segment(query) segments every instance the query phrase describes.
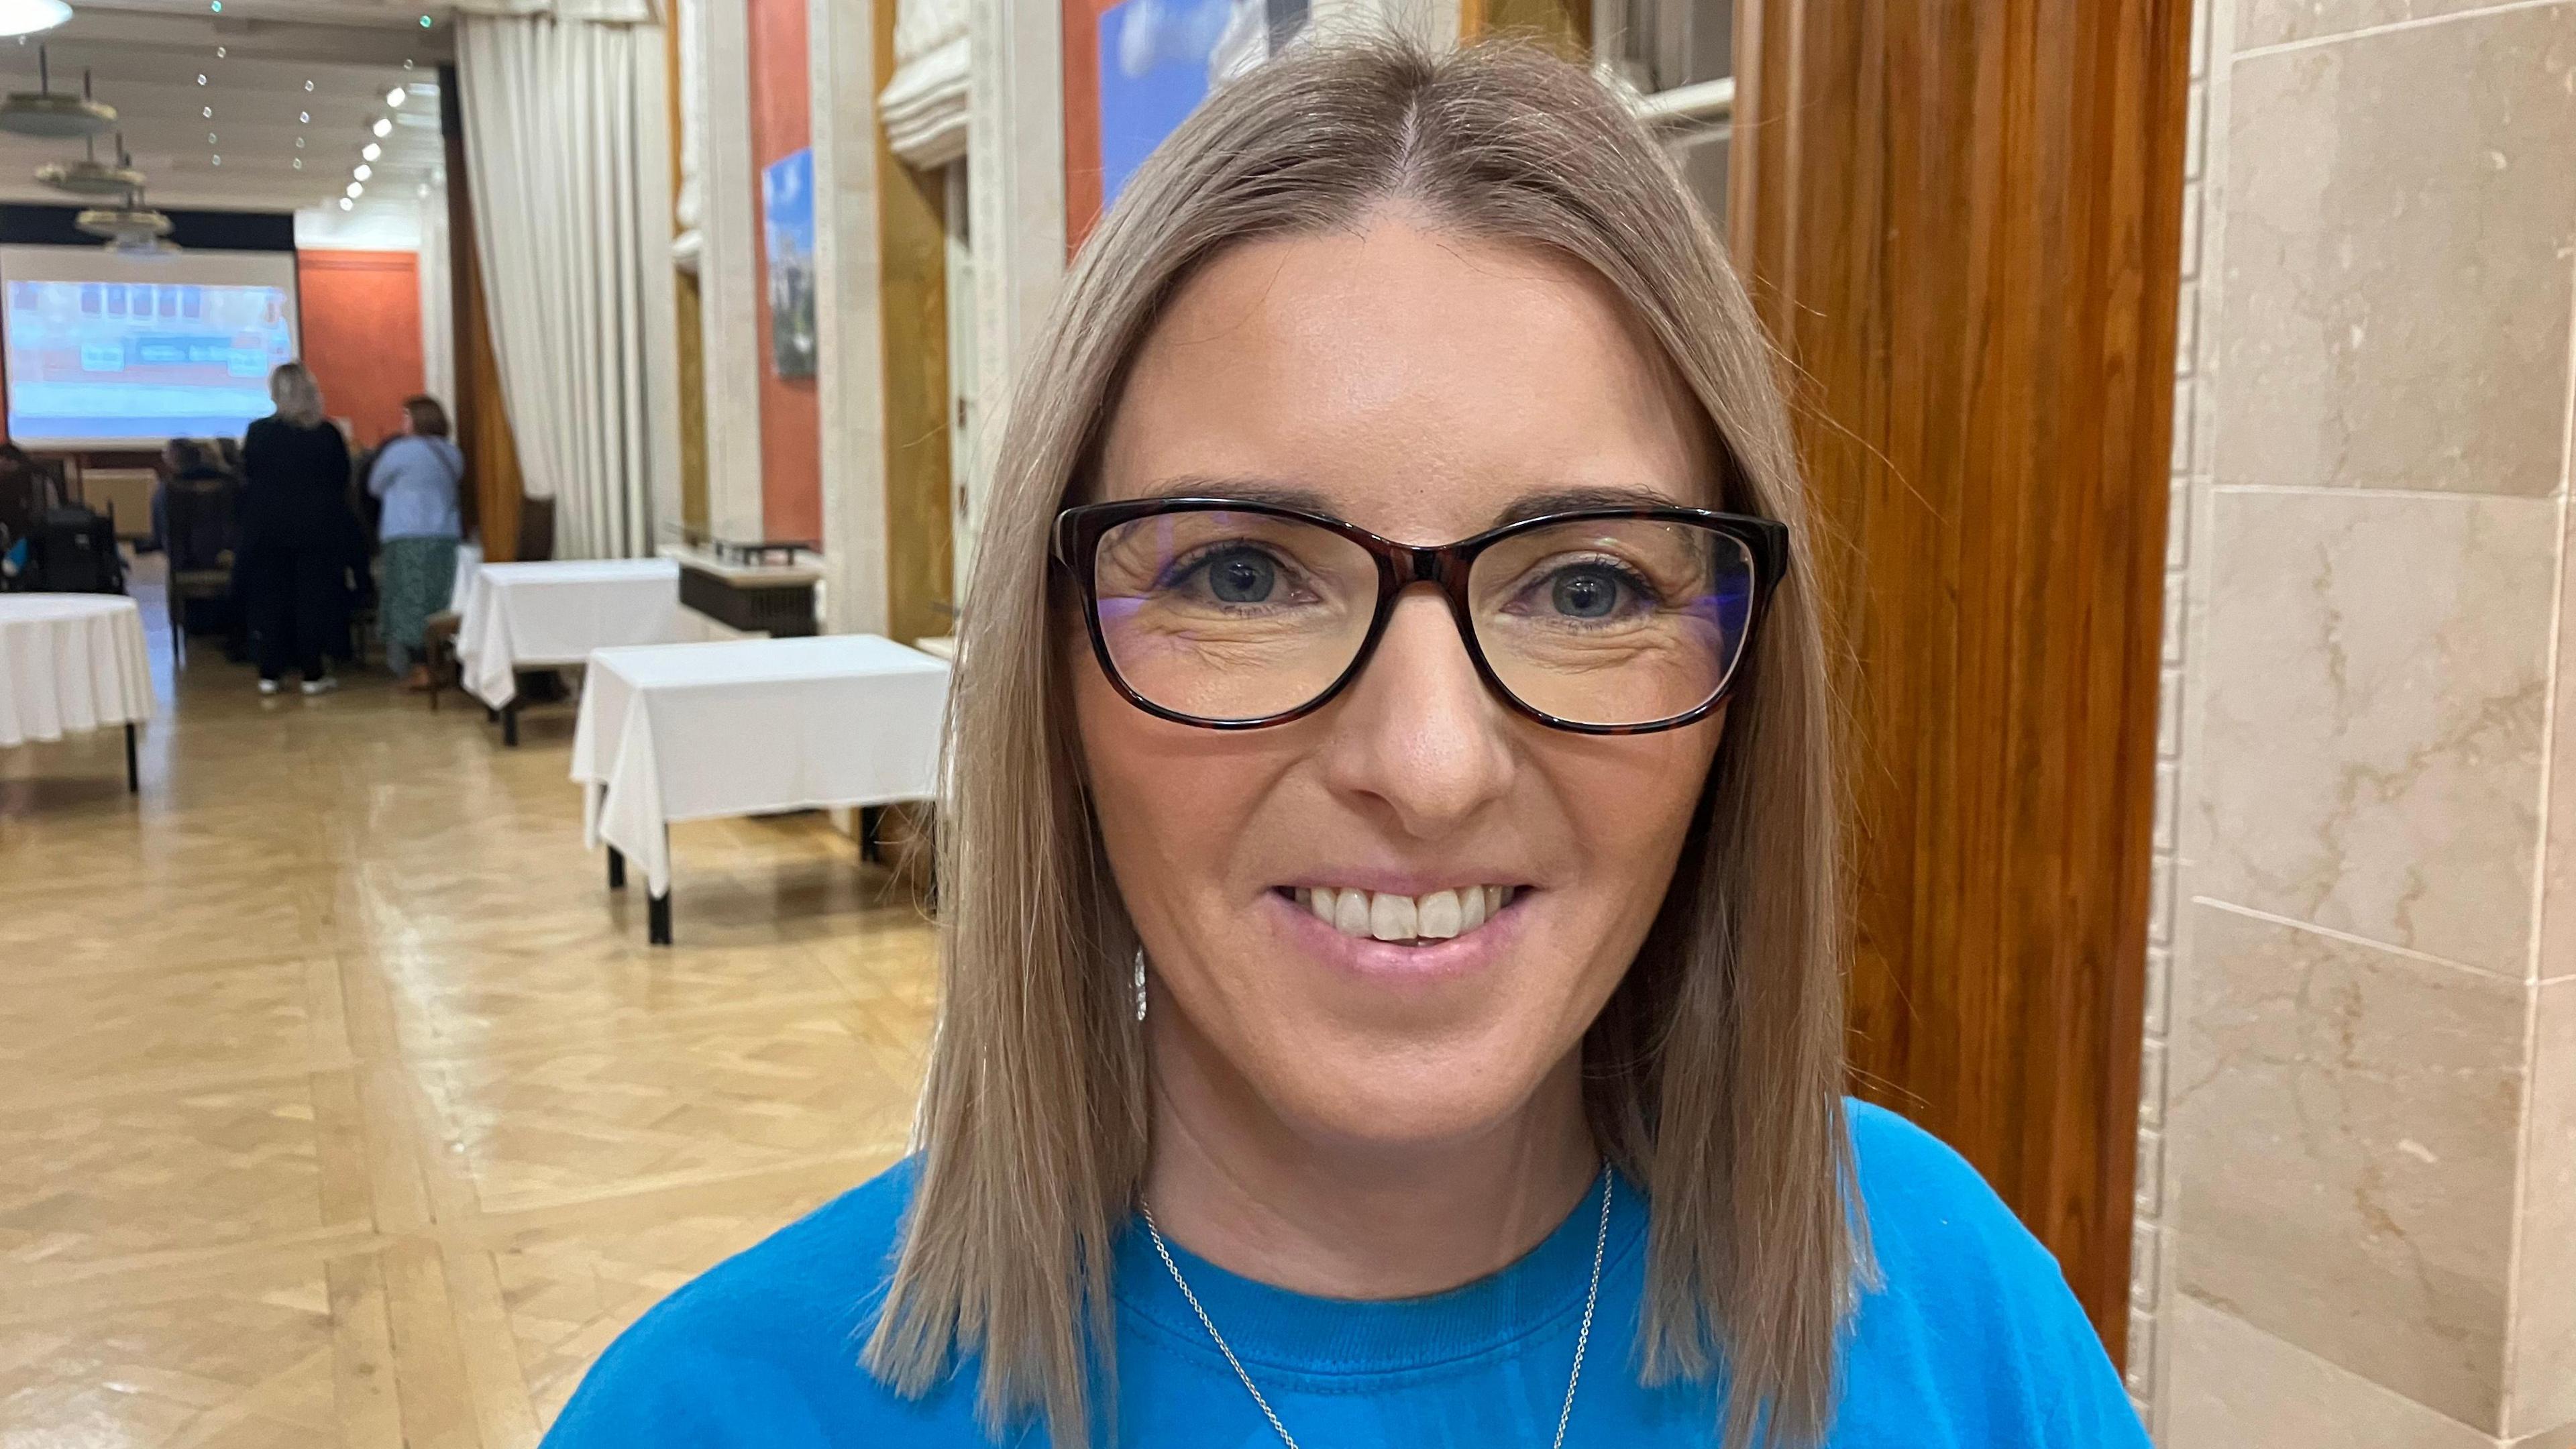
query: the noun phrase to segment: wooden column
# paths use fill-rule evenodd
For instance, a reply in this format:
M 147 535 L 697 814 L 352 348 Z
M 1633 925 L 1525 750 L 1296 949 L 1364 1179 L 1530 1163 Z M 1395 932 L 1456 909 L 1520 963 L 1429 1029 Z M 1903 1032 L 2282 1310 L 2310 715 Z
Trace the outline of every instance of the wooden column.
M 884 485 L 887 634 L 900 642 L 954 633 L 954 577 L 945 197 L 945 175 L 920 171 L 897 157 L 879 124 L 875 162 L 885 450 Z M 873 8 L 875 74 L 894 76 L 896 3 L 884 0 Z
M 462 131 L 461 96 L 454 66 L 440 67 L 441 114 L 445 145 L 456 381 L 453 424 L 454 438 L 465 456 L 471 508 L 489 561 L 518 560 L 524 484 L 516 454 L 490 331 L 486 291 L 480 273 L 467 152 Z
M 1848 653 L 1860 846 L 1852 1041 L 1858 1089 L 1924 1124 L 1966 1153 L 2057 1255 L 2115 1357 L 2124 1351 L 2150 848 L 2189 19 L 2188 0 L 1741 0 L 1731 226 L 1735 249 L 1764 319 L 1793 364 L 1800 435 L 1832 550 L 1824 562 Z

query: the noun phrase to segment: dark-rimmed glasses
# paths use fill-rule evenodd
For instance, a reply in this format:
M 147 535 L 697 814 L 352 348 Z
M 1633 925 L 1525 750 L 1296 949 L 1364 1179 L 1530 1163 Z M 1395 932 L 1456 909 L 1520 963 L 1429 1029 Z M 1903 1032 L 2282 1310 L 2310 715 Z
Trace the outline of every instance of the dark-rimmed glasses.
M 1442 547 L 1398 544 L 1340 519 L 1278 506 L 1217 498 L 1150 498 L 1071 507 L 1057 516 L 1052 554 L 1080 589 L 1088 634 L 1105 675 L 1129 702 L 1158 717 L 1207 728 L 1244 729 L 1287 723 L 1322 707 L 1365 668 L 1403 590 L 1428 583 L 1446 596 L 1472 662 L 1487 686 L 1518 711 L 1550 727 L 1598 735 L 1674 729 L 1705 717 L 1726 695 L 1787 559 L 1788 529 L 1775 520 L 1686 508 L 1596 508 L 1529 517 Z

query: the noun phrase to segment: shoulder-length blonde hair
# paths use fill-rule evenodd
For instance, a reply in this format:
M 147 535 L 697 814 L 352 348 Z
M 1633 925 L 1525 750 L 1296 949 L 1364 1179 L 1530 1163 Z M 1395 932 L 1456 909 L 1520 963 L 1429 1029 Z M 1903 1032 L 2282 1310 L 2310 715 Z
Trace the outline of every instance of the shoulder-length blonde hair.
M 1639 1365 L 1646 1378 L 1725 1384 L 1728 1443 L 1814 1444 L 1834 1404 L 1837 1331 L 1867 1257 L 1842 1104 L 1842 928 L 1834 717 L 1800 486 L 1771 356 L 1714 233 L 1656 143 L 1589 74 L 1517 46 L 1480 46 L 1436 59 L 1392 40 L 1301 47 L 1213 97 L 1146 163 L 1077 261 L 1010 412 L 964 617 L 942 823 L 942 1000 L 918 1130 L 923 1159 L 905 1238 L 865 1362 L 899 1392 L 921 1394 L 977 1353 L 985 1424 L 997 1430 L 1043 1411 L 1059 1444 L 1088 1443 L 1093 1384 L 1115 1395 L 1113 1257 L 1150 1150 L 1146 1043 L 1132 1012 L 1127 960 L 1136 940 L 1100 852 L 1070 722 L 1063 594 L 1050 579 L 1051 517 L 1083 490 L 1124 370 L 1167 300 L 1214 253 L 1251 240 L 1358 226 L 1386 206 L 1467 235 L 1550 249 L 1587 263 L 1623 297 L 1695 397 L 1728 465 L 1711 502 L 1788 522 L 1799 547 L 1738 688 L 1691 836 L 1653 931 L 1582 1046 L 1589 1118 L 1603 1150 L 1647 1190 L 1652 1210 Z
M 289 362 L 274 368 L 270 376 L 269 389 L 279 417 L 290 424 L 307 428 L 319 425 L 325 418 L 324 400 L 318 384 L 308 369 L 299 362 Z

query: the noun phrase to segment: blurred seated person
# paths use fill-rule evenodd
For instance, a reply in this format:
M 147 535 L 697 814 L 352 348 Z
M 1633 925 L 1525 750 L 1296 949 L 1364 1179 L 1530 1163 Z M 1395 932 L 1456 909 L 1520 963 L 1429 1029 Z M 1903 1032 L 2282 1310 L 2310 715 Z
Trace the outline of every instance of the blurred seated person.
M 172 438 L 162 452 L 162 479 L 151 498 L 153 541 L 168 553 L 171 571 L 228 568 L 234 545 L 237 480 L 221 466 L 211 448 L 196 439 Z M 171 494 L 181 492 L 207 500 L 203 506 L 179 505 L 175 521 Z
M 459 493 L 464 470 L 463 454 L 449 439 L 449 419 L 437 399 L 420 394 L 405 401 L 405 431 L 380 447 L 366 476 L 366 492 L 382 502 L 378 530 L 384 565 L 380 618 L 389 666 L 409 689 L 429 689 L 432 677 L 421 655 L 428 618 L 446 607 L 452 595 L 459 543 L 462 535 Z

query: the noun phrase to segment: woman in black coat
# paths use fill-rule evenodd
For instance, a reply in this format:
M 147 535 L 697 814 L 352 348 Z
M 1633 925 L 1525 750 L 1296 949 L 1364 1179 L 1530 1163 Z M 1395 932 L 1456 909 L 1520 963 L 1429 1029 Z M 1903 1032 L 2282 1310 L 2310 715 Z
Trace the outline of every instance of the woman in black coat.
M 242 531 L 261 693 L 275 694 L 290 663 L 302 674 L 302 691 L 310 696 L 337 687 L 325 661 L 327 651 L 344 646 L 346 572 L 356 524 L 348 504 L 350 460 L 346 438 L 324 418 L 322 395 L 308 370 L 298 362 L 275 368 L 269 384 L 277 413 L 251 422 L 243 443 Z

